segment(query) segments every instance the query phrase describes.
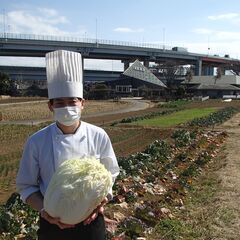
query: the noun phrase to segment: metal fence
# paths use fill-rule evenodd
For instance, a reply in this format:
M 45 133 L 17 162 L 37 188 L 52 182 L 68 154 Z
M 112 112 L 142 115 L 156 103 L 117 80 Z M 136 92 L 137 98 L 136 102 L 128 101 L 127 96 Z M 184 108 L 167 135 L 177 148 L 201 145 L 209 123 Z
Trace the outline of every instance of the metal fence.
M 152 48 L 166 50 L 170 50 L 173 48 L 172 47 L 161 44 L 156 44 L 141 42 L 143 43 L 135 42 L 120 41 L 110 40 L 99 39 L 87 38 L 83 38 L 64 36 L 43 35 L 29 34 L 8 33 L 0 33 L 0 38 L 5 39 L 12 39 L 33 40 L 50 41 L 71 42 L 79 42 L 83 43 L 100 44 L 108 45 L 123 46 L 135 47 L 146 48 Z

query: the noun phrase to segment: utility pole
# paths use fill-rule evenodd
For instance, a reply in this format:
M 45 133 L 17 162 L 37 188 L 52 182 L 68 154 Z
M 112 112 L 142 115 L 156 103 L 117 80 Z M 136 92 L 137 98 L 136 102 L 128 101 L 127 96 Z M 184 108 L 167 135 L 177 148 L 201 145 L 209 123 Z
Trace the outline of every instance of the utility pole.
M 163 50 L 165 50 L 165 28 L 163 28 Z
M 5 39 L 6 31 L 6 22 L 5 9 L 3 9 L 3 29 L 4 37 Z
M 208 45 L 207 43 L 208 47 L 208 56 L 209 54 L 210 49 L 209 44 L 209 35 L 208 38 Z
M 97 17 L 96 20 L 96 44 L 98 44 L 97 39 Z

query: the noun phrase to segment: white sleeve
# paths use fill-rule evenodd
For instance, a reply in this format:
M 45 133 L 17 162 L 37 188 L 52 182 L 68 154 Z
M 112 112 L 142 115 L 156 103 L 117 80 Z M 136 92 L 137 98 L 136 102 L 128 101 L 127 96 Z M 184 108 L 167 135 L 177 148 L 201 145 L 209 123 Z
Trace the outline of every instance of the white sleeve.
M 20 194 L 23 201 L 26 202 L 26 199 L 33 193 L 39 191 L 39 169 L 36 147 L 32 141 L 30 137 L 25 145 L 24 149 L 17 176 L 16 180 L 16 184 L 17 190 Z
M 107 170 L 111 172 L 112 176 L 113 183 L 114 185 L 115 180 L 119 173 L 119 166 L 110 140 L 107 134 L 105 133 L 102 140 L 100 148 L 100 152 L 101 154 L 100 159 L 101 163 L 105 166 Z M 112 198 L 112 188 L 111 191 L 109 193 Z

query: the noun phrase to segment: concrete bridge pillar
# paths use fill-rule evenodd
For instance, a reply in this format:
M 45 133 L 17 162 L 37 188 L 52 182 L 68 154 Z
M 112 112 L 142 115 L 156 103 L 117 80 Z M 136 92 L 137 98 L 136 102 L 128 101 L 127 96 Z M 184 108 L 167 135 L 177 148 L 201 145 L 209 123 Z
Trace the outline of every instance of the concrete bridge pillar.
M 195 74 L 197 76 L 201 76 L 202 74 L 202 61 L 200 58 L 199 61 L 198 59 L 196 63 Z
M 149 60 L 144 60 L 144 66 L 148 68 L 149 68 Z
M 130 63 L 130 61 L 126 60 L 123 60 L 120 62 L 124 63 L 124 72 L 128 67 L 129 69 Z
M 82 74 L 83 84 L 85 79 L 84 76 L 84 59 L 82 55 Z

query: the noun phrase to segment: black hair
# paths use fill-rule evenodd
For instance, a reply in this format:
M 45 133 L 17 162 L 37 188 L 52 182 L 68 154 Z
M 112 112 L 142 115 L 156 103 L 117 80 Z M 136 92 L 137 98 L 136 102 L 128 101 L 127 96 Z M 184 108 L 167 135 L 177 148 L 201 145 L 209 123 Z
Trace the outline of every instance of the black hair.
M 53 103 L 54 99 L 49 99 L 50 104 L 53 105 Z M 76 97 L 81 101 L 83 100 L 83 98 Z

